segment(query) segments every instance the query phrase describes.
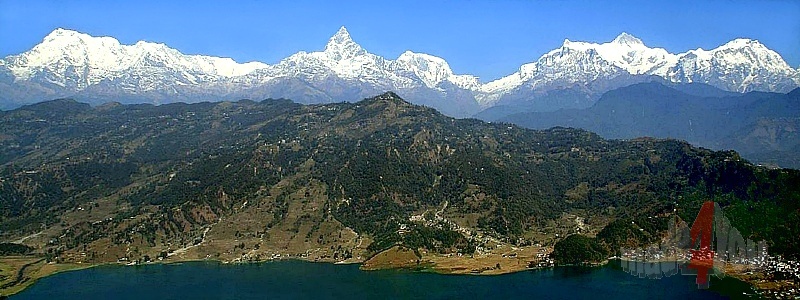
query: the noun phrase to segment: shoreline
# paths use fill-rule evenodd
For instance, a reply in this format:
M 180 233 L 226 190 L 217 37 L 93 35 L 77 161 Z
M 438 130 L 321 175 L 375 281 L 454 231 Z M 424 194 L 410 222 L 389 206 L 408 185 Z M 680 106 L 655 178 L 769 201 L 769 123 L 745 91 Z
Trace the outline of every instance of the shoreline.
M 30 260 L 32 262 L 23 264 L 18 269 L 11 269 L 12 273 L 19 274 L 14 280 L 13 284 L 0 288 L 0 298 L 12 296 L 21 292 L 36 283 L 40 279 L 64 272 L 76 271 L 96 267 L 101 265 L 105 265 L 108 263 L 90 264 L 64 263 L 65 264 L 48 263 L 42 257 L 24 256 L 17 256 L 13 257 L 4 257 L 0 258 L 0 265 L 6 267 L 10 261 L 17 260 Z M 39 265 L 39 267 L 26 276 L 25 269 L 35 265 Z M 7 281 L 2 284 L 9 284 Z
M 528 271 L 536 271 L 556 268 L 571 267 L 582 267 L 595 268 L 607 266 L 614 260 L 623 261 L 621 258 L 609 259 L 599 263 L 580 265 L 559 265 L 547 267 L 533 267 L 496 269 L 489 272 L 459 272 L 467 269 L 467 267 L 445 268 L 437 268 L 435 264 L 430 262 L 424 262 L 420 265 L 408 266 L 381 266 L 365 267 L 367 261 L 332 261 L 312 260 L 300 258 L 282 258 L 253 261 L 228 261 L 216 259 L 187 259 L 154 261 L 136 264 L 127 264 L 119 262 L 89 263 L 67 263 L 61 264 L 44 262 L 40 257 L 4 257 L 0 259 L 0 264 L 4 264 L 9 260 L 27 259 L 31 260 L 38 259 L 41 266 L 22 280 L 16 284 L 0 289 L 0 299 L 18 294 L 36 283 L 39 279 L 66 272 L 76 271 L 105 266 L 118 266 L 122 267 L 156 265 L 166 265 L 201 262 L 226 265 L 260 264 L 281 261 L 299 261 L 311 263 L 326 263 L 336 265 L 344 265 L 359 264 L 359 269 L 364 272 L 387 270 L 408 270 L 412 272 L 423 272 L 444 275 L 459 275 L 496 276 Z M 726 272 L 725 274 L 747 284 L 756 290 L 762 290 L 759 286 L 757 279 L 735 272 Z M 471 258 L 449 258 L 445 259 L 455 263 L 449 266 L 459 265 L 458 261 L 470 260 Z M 45 271 L 43 267 L 48 267 Z

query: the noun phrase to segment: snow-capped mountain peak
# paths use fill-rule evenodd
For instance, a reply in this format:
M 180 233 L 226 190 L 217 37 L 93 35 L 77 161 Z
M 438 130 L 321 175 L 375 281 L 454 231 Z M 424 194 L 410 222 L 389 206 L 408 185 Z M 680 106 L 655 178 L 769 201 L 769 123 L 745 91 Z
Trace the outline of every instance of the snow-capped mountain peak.
M 603 64 L 609 63 L 615 67 L 620 68 L 633 75 L 648 74 L 665 74 L 668 66 L 673 64 L 677 59 L 677 57 L 660 48 L 649 48 L 638 38 L 630 34 L 623 32 L 612 41 L 607 43 L 599 44 L 587 42 L 573 41 L 565 39 L 561 48 L 556 49 L 544 55 L 542 58 L 555 55 L 588 56 L 599 55 L 591 59 L 597 63 Z M 575 57 L 571 60 L 577 62 L 585 59 Z
M 18 56 L 27 60 L 29 66 L 35 66 L 42 67 L 62 60 L 66 60 L 72 63 L 79 64 L 89 63 L 96 67 L 109 66 L 116 63 L 115 61 L 107 61 L 108 56 L 113 56 L 113 53 L 121 51 L 121 45 L 117 40 L 111 37 L 93 37 L 89 35 L 66 29 L 58 28 L 46 36 L 41 43 L 36 46 L 30 51 Z
M 785 92 L 800 85 L 800 72 L 796 69 L 792 68 L 775 52 L 756 40 L 742 38 L 733 40 L 712 50 L 697 49 L 678 54 L 672 54 L 662 48 L 650 48 L 639 39 L 628 33 L 623 32 L 610 42 L 599 44 L 565 39 L 562 46 L 543 55 L 537 61 L 525 64 L 515 73 L 481 86 L 481 93 L 476 97 L 483 106 L 492 106 L 504 96 L 526 86 L 526 90 L 546 91 L 548 89 L 556 89 L 582 86 L 590 90 L 593 83 L 600 81 L 617 82 L 625 82 L 629 76 L 657 76 L 672 82 L 682 83 L 701 82 L 732 91 L 746 92 L 752 90 Z
M 469 116 L 481 107 L 487 107 L 508 99 L 531 99 L 553 90 L 570 89 L 593 95 L 598 95 L 613 88 L 648 80 L 654 75 L 672 82 L 701 82 L 732 91 L 788 91 L 800 85 L 800 71 L 790 67 L 779 55 L 755 39 L 736 39 L 711 50 L 697 49 L 678 54 L 669 53 L 665 49 L 648 47 L 638 38 L 624 31 L 610 42 L 600 43 L 565 40 L 561 46 L 541 56 L 538 60 L 524 64 L 513 74 L 487 83 L 481 83 L 476 76 L 455 74 L 444 59 L 428 54 L 406 51 L 393 61 L 368 52 L 354 41 L 345 27 L 341 27 L 329 40 L 322 51 L 296 53 L 271 66 L 260 62 L 238 63 L 229 58 L 185 54 L 164 44 L 141 41 L 131 45 L 124 45 L 112 37 L 95 37 L 69 29 L 57 28 L 29 51 L 0 59 L 0 101 L 19 103 L 79 95 L 112 100 L 123 96 L 159 103 L 163 101 L 192 101 L 240 98 L 285 97 L 307 102 L 341 101 L 367 97 L 386 90 L 397 91 L 409 100 L 435 107 L 458 116 Z
M 78 37 L 76 38 L 85 37 L 91 37 L 91 36 L 75 31 L 67 29 L 61 28 L 56 28 L 56 29 L 46 36 L 45 35 L 44 41 L 46 42 L 56 40 L 67 37 L 67 38 Z
M 412 72 L 425 83 L 426 86 L 431 87 L 435 87 L 441 82 L 448 79 L 453 74 L 448 64 L 444 59 L 434 56 L 422 53 L 415 53 L 411 51 L 406 51 L 397 58 L 396 63 L 399 69 L 408 70 Z
M 651 48 L 647 46 L 638 38 L 625 32 L 619 35 L 611 42 L 602 44 L 597 46 L 597 50 L 603 58 L 611 62 L 616 66 L 622 68 L 632 75 L 653 74 L 659 75 L 666 73 L 668 67 L 674 64 L 677 60 L 677 56 L 661 48 Z
M 563 42 L 561 47 L 550 51 L 549 53 L 545 54 L 545 56 L 552 55 L 557 53 L 561 54 L 566 53 L 572 51 L 577 51 L 581 52 L 588 51 L 596 51 L 598 44 L 591 43 L 579 41 L 572 41 L 566 38 Z
M 43 41 L 28 52 L 7 57 L 4 62 L 16 81 L 32 79 L 38 77 L 51 84 L 80 91 L 104 81 L 113 81 L 119 78 L 130 78 L 136 81 L 125 84 L 131 88 L 140 88 L 150 90 L 177 84 L 190 85 L 220 77 L 228 77 L 242 75 L 267 66 L 266 64 L 256 62 L 240 64 L 228 58 L 221 58 L 198 55 L 186 55 L 164 44 L 140 41 L 132 45 L 123 45 L 113 37 L 95 37 L 68 29 L 58 28 L 46 36 Z
M 800 74 L 785 62 L 780 55 L 756 40 L 743 38 L 739 38 L 728 42 L 712 50 L 694 49 L 678 55 L 679 59 L 673 67 L 664 76 L 672 82 L 703 82 L 731 91 L 745 92 L 754 90 L 769 91 L 788 91 L 800 85 Z
M 668 68 L 677 61 L 677 57 L 660 48 L 649 48 L 639 39 L 627 33 L 623 32 L 612 41 L 601 44 L 565 39 L 560 48 L 554 49 L 540 57 L 537 61 L 522 65 L 518 71 L 508 76 L 488 83 L 482 86 L 483 95 L 478 96 L 482 105 L 491 106 L 504 94 L 509 93 L 521 85 L 540 90 L 566 88 L 579 84 L 584 84 L 594 82 L 598 80 L 609 80 L 626 73 L 630 75 L 657 74 L 665 74 Z
M 478 90 L 480 87 L 480 83 L 477 77 L 472 75 L 458 75 L 454 74 L 448 63 L 443 59 L 439 57 L 423 53 L 417 53 L 410 51 L 405 51 L 394 62 L 397 69 L 403 71 L 410 71 L 425 84 L 428 88 L 436 88 L 442 82 L 447 81 L 461 88 L 469 90 Z
M 68 82 L 56 80 L 65 77 L 63 73 L 68 72 L 76 67 L 82 67 L 106 70 L 121 70 L 129 55 L 116 39 L 109 37 L 96 37 L 70 30 L 58 28 L 46 36 L 42 42 L 29 51 L 18 55 L 9 56 L 5 59 L 8 67 L 17 80 L 27 80 L 41 73 L 51 74 L 53 83 L 63 86 Z M 85 72 L 75 72 L 81 78 L 73 78 L 78 87 L 90 84 L 91 76 L 86 76 Z
M 627 33 L 627 32 L 623 32 L 615 38 L 612 42 L 618 44 L 633 46 L 644 46 L 644 43 L 638 38 Z
M 329 40 L 324 51 L 332 60 L 341 60 L 353 58 L 353 57 L 366 54 L 368 52 L 360 46 L 360 45 L 353 41 L 349 33 L 343 25 Z
M 329 44 L 332 43 L 339 43 L 352 42 L 352 39 L 348 31 L 345 26 L 341 26 L 337 31 L 329 40 Z
M 766 49 L 764 45 L 757 40 L 745 38 L 737 38 L 726 43 L 716 49 L 736 48 L 751 47 L 756 47 Z

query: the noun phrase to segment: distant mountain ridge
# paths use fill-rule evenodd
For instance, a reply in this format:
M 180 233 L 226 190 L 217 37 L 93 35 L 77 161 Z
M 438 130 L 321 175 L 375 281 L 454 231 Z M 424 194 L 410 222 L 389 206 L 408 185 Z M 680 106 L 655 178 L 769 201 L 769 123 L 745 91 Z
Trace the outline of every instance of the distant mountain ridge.
M 296 53 L 273 65 L 258 62 L 238 63 L 229 58 L 184 54 L 166 45 L 141 41 L 131 45 L 123 45 L 111 37 L 96 37 L 66 29 L 56 29 L 29 51 L 0 59 L 0 109 L 61 97 L 75 97 L 97 103 L 111 101 L 160 103 L 275 98 L 289 98 L 302 103 L 337 102 L 363 98 L 392 90 L 414 103 L 433 107 L 451 116 L 464 117 L 496 105 L 527 105 L 542 111 L 576 107 L 589 107 L 603 92 L 640 82 L 658 81 L 672 83 L 705 83 L 725 90 L 738 92 L 757 91 L 786 92 L 800 85 L 800 72 L 787 64 L 779 55 L 756 40 L 737 39 L 711 50 L 698 49 L 674 55 L 661 48 L 649 48 L 639 39 L 624 32 L 611 42 L 599 44 L 566 40 L 562 46 L 543 55 L 536 61 L 522 65 L 517 71 L 505 77 L 484 83 L 474 75 L 455 74 L 444 59 L 427 54 L 406 51 L 393 61 L 370 53 L 353 40 L 344 26 L 330 38 L 323 51 Z M 565 92 L 578 98 L 565 102 L 560 100 L 550 103 L 540 99 Z
M 744 157 L 758 163 L 776 164 L 785 167 L 800 169 L 800 100 L 800 87 L 786 94 L 780 93 L 752 92 L 742 94 L 725 92 L 705 85 L 679 85 L 669 86 L 658 83 L 641 83 L 606 92 L 592 107 L 585 109 L 569 109 L 552 112 L 533 112 L 512 114 L 498 120 L 536 129 L 560 126 L 579 128 L 597 133 L 605 138 L 630 139 L 645 136 L 660 138 L 675 138 L 685 140 L 695 145 L 716 149 L 734 149 Z

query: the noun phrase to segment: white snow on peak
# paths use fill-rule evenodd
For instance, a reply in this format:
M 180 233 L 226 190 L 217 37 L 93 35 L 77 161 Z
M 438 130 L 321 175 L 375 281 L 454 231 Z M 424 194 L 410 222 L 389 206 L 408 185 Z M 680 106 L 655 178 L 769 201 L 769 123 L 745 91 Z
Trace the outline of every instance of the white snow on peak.
M 87 34 L 82 33 L 72 30 L 61 28 L 57 28 L 54 30 L 43 39 L 43 42 L 48 42 L 59 41 L 61 42 L 79 39 L 106 38 L 116 40 L 116 39 L 109 37 L 93 37 Z
M 395 60 L 389 60 L 368 52 L 353 40 L 345 27 L 341 27 L 329 40 L 322 52 L 299 52 L 283 60 L 276 65 L 271 67 L 267 80 L 272 78 L 290 76 L 299 77 L 309 80 L 322 80 L 331 76 L 346 79 L 372 83 L 383 88 L 392 89 L 405 89 L 423 86 L 438 90 L 441 83 L 447 81 L 459 87 L 470 90 L 477 89 L 480 84 L 477 77 L 469 75 L 458 75 L 454 74 L 445 60 L 436 56 L 408 51 L 404 52 Z
M 756 40 L 742 38 L 733 40 L 712 50 L 697 49 L 677 54 L 672 54 L 662 48 L 649 48 L 640 39 L 624 31 L 611 42 L 601 44 L 572 41 L 566 38 L 561 47 L 554 49 L 540 57 L 537 61 L 522 65 L 517 72 L 482 85 L 477 97 L 479 102 L 486 107 L 492 105 L 504 95 L 525 84 L 533 88 L 546 86 L 551 88 L 564 87 L 574 84 L 589 83 L 599 78 L 610 78 L 621 75 L 620 71 L 633 75 L 652 75 L 661 77 L 674 82 L 704 82 L 728 90 L 744 92 L 752 90 L 784 91 L 800 84 L 800 70 L 791 68 L 778 54 Z
M 605 60 L 612 63 L 615 66 L 625 70 L 631 74 L 635 75 L 648 74 L 661 74 L 665 73 L 668 66 L 673 64 L 678 59 L 675 55 L 668 53 L 665 49 L 659 48 L 649 48 L 639 39 L 627 33 L 623 32 L 612 41 L 604 44 L 581 43 L 585 48 L 594 50 Z
M 18 55 L 9 56 L 5 60 L 8 67 L 17 80 L 26 80 L 41 74 L 52 77 L 52 82 L 62 86 L 74 84 L 79 90 L 104 80 L 135 74 L 146 77 L 158 76 L 153 67 L 163 71 L 170 70 L 177 74 L 190 74 L 181 76 L 188 83 L 194 83 L 201 77 L 228 77 L 242 75 L 268 65 L 258 62 L 239 64 L 229 58 L 221 58 L 198 55 L 185 55 L 163 44 L 140 41 L 133 45 L 122 45 L 113 37 L 95 37 L 68 29 L 58 28 L 46 36 L 42 42 L 29 51 Z
M 515 73 L 483 85 L 478 100 L 483 106 L 492 106 L 502 95 L 510 92 L 523 84 L 527 84 L 533 89 L 545 87 L 552 88 L 567 87 L 579 83 L 587 83 L 602 78 L 613 78 L 625 72 L 633 75 L 650 74 L 666 74 L 669 67 L 677 61 L 677 57 L 660 48 L 650 48 L 644 45 L 641 40 L 627 33 L 622 33 L 611 42 L 600 44 L 576 41 L 565 39 L 561 47 L 552 50 L 540 57 L 537 61 L 522 65 Z
M 740 38 L 728 42 L 712 50 L 696 49 L 678 55 L 679 59 L 663 77 L 674 82 L 705 82 L 729 90 L 743 92 L 754 90 L 779 91 L 790 89 L 800 83 L 796 70 L 787 64 L 780 55 L 756 40 Z
M 478 77 L 471 75 L 459 75 L 454 73 L 447 62 L 443 59 L 439 57 L 423 53 L 417 53 L 409 50 L 404 52 L 394 61 L 389 61 L 393 68 L 399 72 L 411 72 L 424 83 L 427 87 L 431 88 L 438 89 L 440 84 L 446 81 L 464 89 L 471 90 L 479 90 L 480 84 Z
M 324 51 L 332 60 L 343 60 L 350 59 L 357 56 L 367 54 L 367 51 L 358 44 L 354 42 L 346 28 L 343 25 L 329 40 Z
M 791 68 L 778 54 L 756 40 L 736 39 L 711 50 L 697 49 L 674 55 L 661 48 L 650 48 L 636 37 L 624 31 L 610 42 L 598 44 L 565 39 L 561 46 L 546 53 L 533 62 L 523 64 L 513 74 L 484 84 L 475 76 L 455 74 L 445 59 L 431 55 L 406 51 L 393 61 L 368 52 L 353 40 L 343 25 L 329 40 L 322 51 L 296 53 L 271 66 L 260 62 L 237 63 L 234 59 L 199 55 L 186 55 L 164 44 L 141 41 L 131 45 L 123 45 L 113 37 L 95 37 L 68 29 L 58 28 L 46 36 L 41 43 L 26 52 L 0 59 L 0 69 L 10 71 L 16 81 L 34 80 L 61 86 L 66 90 L 79 91 L 105 82 L 110 85 L 103 88 L 112 90 L 116 87 L 138 91 L 175 91 L 177 86 L 199 90 L 211 87 L 210 93 L 238 91 L 267 85 L 275 78 L 298 78 L 312 84 L 356 84 L 359 88 L 404 91 L 425 87 L 445 94 L 454 86 L 472 94 L 482 107 L 494 105 L 503 96 L 516 90 L 525 92 L 585 86 L 599 80 L 609 80 L 621 76 L 641 75 L 658 76 L 673 82 L 703 82 L 729 90 L 742 91 L 758 90 L 781 91 L 800 85 L 800 69 Z
M 763 48 L 767 48 L 757 40 L 745 38 L 738 38 L 733 40 L 732 40 L 721 46 L 716 49 L 718 50 L 730 48 L 756 47 Z
M 345 79 L 352 79 L 381 85 L 389 81 L 393 82 L 398 80 L 396 75 L 387 73 L 386 60 L 365 50 L 351 38 L 346 28 L 342 26 L 329 40 L 322 52 L 298 52 L 270 67 L 266 80 L 278 77 L 297 77 L 312 81 L 321 80 L 334 76 Z
M 669 66 L 673 65 L 677 60 L 677 56 L 668 52 L 662 48 L 649 48 L 639 39 L 624 32 L 616 38 L 613 42 L 600 45 L 597 50 L 603 58 L 634 75 L 649 74 L 661 75 L 665 73 Z
M 677 56 L 672 54 L 661 48 L 649 48 L 639 39 L 627 33 L 623 32 L 612 41 L 607 43 L 599 44 L 587 42 L 571 41 L 567 38 L 560 48 L 555 49 L 545 54 L 542 58 L 556 55 L 560 56 L 567 55 L 599 55 L 601 59 L 606 61 L 617 67 L 625 70 L 631 74 L 635 75 L 646 74 L 660 74 L 665 73 L 668 66 L 672 64 L 677 60 Z
M 638 38 L 635 37 L 631 35 L 626 32 L 622 32 L 621 34 L 616 37 L 613 41 L 613 43 L 628 45 L 644 45 L 642 41 Z
M 434 88 L 440 83 L 451 78 L 454 75 L 448 64 L 444 59 L 434 56 L 422 53 L 415 53 L 411 51 L 406 51 L 400 55 L 395 62 L 396 67 L 400 70 L 405 70 L 410 71 L 417 77 L 424 82 L 427 87 Z

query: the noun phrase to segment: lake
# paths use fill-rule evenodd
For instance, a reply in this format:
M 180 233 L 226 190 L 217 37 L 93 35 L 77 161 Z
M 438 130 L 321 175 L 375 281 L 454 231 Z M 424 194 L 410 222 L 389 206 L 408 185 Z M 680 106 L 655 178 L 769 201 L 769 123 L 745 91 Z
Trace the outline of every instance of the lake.
M 725 299 L 731 296 L 742 297 L 742 292 L 751 292 L 747 284 L 728 277 L 722 280 L 712 280 L 710 290 L 697 290 L 693 276 L 677 275 L 660 279 L 641 279 L 626 273 L 612 263 L 607 266 L 594 268 L 564 267 L 552 269 L 528 271 L 495 276 L 446 275 L 398 270 L 362 271 L 355 265 L 340 265 L 294 261 L 278 261 L 252 264 L 222 264 L 214 262 L 191 262 L 175 264 L 157 264 L 138 266 L 124 266 L 110 265 L 62 273 L 44 278 L 29 288 L 10 298 L 14 300 L 33 299 L 297 299 L 338 299 L 342 298 L 367 299 L 484 299 L 489 298 L 514 299 L 623 299 Z

